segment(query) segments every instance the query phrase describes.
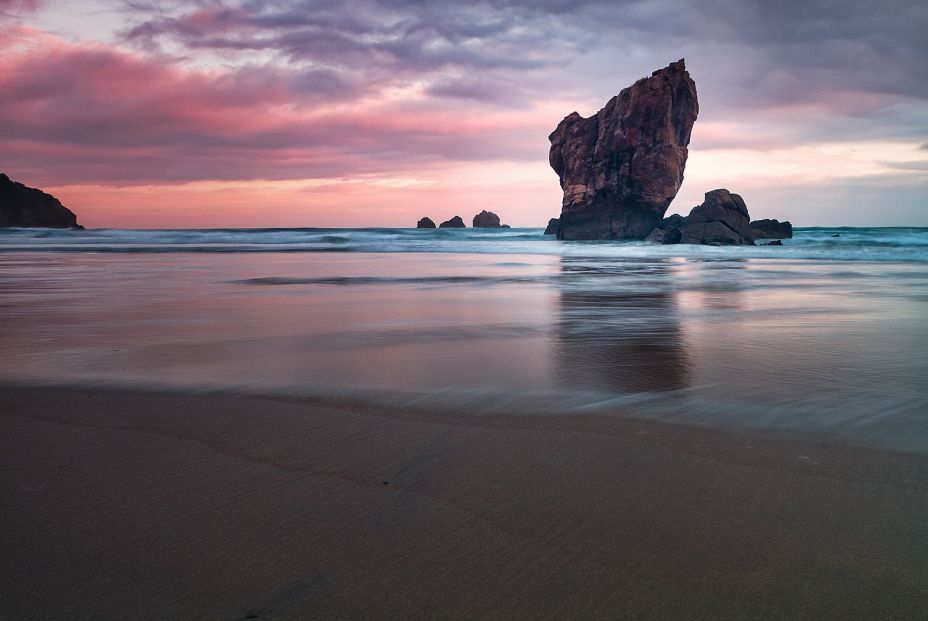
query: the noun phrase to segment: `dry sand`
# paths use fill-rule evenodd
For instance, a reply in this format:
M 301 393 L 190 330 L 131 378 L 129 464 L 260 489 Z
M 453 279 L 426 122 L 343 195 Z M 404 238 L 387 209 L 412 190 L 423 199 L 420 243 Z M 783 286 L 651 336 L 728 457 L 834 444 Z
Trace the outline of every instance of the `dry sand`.
M 294 618 L 658 618 L 928 618 L 928 459 L 916 456 L 641 422 L 616 416 L 498 417 L 382 411 L 351 405 L 254 397 L 6 387 L 0 390 L 0 618 L 263 619 Z

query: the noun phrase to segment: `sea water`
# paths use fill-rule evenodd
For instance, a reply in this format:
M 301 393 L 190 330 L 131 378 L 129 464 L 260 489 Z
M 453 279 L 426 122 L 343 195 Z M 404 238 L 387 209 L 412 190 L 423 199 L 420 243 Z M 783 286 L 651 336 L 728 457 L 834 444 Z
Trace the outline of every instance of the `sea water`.
M 536 229 L 466 230 L 364 229 L 92 230 L 0 229 L 0 382 L 234 390 L 350 398 L 406 408 L 446 409 L 467 413 L 513 413 L 544 416 L 584 413 L 652 417 L 660 420 L 797 433 L 839 441 L 928 453 L 928 228 L 804 228 L 780 246 L 715 247 L 634 242 L 560 242 Z

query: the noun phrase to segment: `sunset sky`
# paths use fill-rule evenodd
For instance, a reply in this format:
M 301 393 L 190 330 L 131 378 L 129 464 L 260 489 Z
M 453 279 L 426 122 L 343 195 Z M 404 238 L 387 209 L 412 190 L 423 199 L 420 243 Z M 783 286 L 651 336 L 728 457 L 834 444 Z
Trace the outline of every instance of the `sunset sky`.
M 798 225 L 928 225 L 928 4 L 924 0 L 779 2 L 651 0 L 632 2 L 565 0 L 478 2 L 383 0 L 321 2 L 297 0 L 203 1 L 145 0 L 0 0 L 0 170 L 14 179 L 52 192 L 90 227 L 412 226 L 423 215 L 438 221 L 491 209 L 513 226 L 541 226 L 560 209 L 560 189 L 547 161 L 549 132 L 572 110 L 588 116 L 633 81 L 684 56 L 701 102 L 683 187 L 668 212 L 688 213 L 706 191 L 722 186 L 743 196 L 753 217 L 788 218 Z

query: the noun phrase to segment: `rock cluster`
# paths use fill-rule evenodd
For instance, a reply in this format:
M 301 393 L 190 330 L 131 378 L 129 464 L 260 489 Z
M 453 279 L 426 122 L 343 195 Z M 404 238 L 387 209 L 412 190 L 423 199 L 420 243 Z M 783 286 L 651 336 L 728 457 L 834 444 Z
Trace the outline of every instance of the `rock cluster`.
M 678 215 L 662 218 L 682 183 L 691 132 L 699 110 L 695 85 L 681 59 L 624 89 L 593 117 L 585 118 L 574 112 L 564 118 L 550 136 L 549 163 L 558 175 L 563 194 L 561 217 L 550 221 L 544 233 L 566 240 L 605 239 L 647 239 L 658 243 L 733 244 L 753 244 L 755 239 L 783 239 L 792 237 L 792 224 L 775 220 L 751 221 L 742 198 L 723 189 L 706 192 L 705 201 L 684 218 Z
M 478 228 L 510 228 L 509 225 L 501 224 L 499 216 L 492 212 L 484 210 L 473 217 L 473 227 Z M 437 228 L 466 228 L 466 225 L 460 216 L 455 216 L 450 219 L 440 223 Z M 417 228 L 422 228 L 429 229 L 436 228 L 435 222 L 428 217 L 423 217 L 417 223 Z
M 682 59 L 626 88 L 613 98 L 596 115 L 585 118 L 574 112 L 563 119 L 550 136 L 549 163 L 558 175 L 563 194 L 562 209 L 557 234 L 559 239 L 645 239 L 658 224 L 682 183 L 691 131 L 698 113 L 697 90 Z
M 54 196 L 11 180 L 6 174 L 0 173 L 0 227 L 37 227 L 60 228 L 82 228 L 77 222 L 75 214 L 65 207 Z
M 790 222 L 766 221 L 751 222 L 747 206 L 740 195 L 731 193 L 725 189 L 717 189 L 706 193 L 704 202 L 693 208 L 687 217 L 674 214 L 663 220 L 648 237 L 650 241 L 666 244 L 753 245 L 756 239 L 763 238 L 755 225 L 759 222 L 777 222 L 776 233 L 788 230 L 790 234 L 779 237 L 773 234 L 774 228 L 771 224 L 768 228 L 771 240 L 791 237 L 791 226 Z

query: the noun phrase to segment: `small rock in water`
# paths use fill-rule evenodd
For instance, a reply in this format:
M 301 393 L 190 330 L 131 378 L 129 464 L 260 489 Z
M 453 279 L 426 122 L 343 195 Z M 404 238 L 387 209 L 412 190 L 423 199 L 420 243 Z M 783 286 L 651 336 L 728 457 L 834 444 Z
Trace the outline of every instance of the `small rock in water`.
M 475 215 L 472 223 L 474 228 L 500 228 L 501 226 L 499 217 L 495 213 L 482 210 L 479 214 Z
M 434 222 L 428 217 L 424 217 L 417 222 L 417 228 L 433 229 L 437 227 Z
M 439 226 L 439 228 L 467 228 L 460 216 L 455 216 L 449 220 L 442 222 Z
M 831 237 L 840 237 L 840 234 L 834 233 L 836 234 L 832 234 Z
M 786 239 L 792 237 L 792 224 L 788 221 L 781 222 L 776 219 L 763 219 L 754 221 L 750 223 L 755 239 Z
M 681 230 L 687 220 L 679 214 L 673 214 L 662 220 L 646 239 L 655 243 L 670 244 L 675 244 L 680 243 L 682 236 Z
M 782 246 L 783 244 L 781 240 L 775 240 L 766 244 L 766 245 L 771 246 Z

